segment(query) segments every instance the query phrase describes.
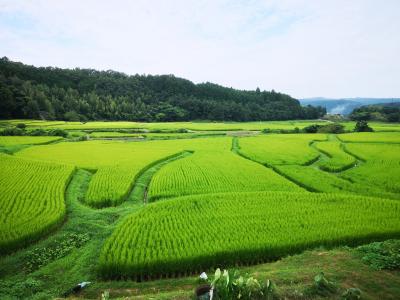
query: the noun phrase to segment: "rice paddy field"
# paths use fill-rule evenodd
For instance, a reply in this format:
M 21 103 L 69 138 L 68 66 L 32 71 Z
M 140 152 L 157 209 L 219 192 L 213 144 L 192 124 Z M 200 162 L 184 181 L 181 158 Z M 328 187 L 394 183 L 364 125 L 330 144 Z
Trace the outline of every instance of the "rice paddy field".
M 89 130 L 89 140 L 81 141 L 72 138 L 19 136 L 0 136 L 0 266 L 0 298 L 5 298 L 4 287 L 15 281 L 21 284 L 21 291 L 33 290 L 26 280 L 54 280 L 54 285 L 47 292 L 55 297 L 77 280 L 99 282 L 117 282 L 121 280 L 146 281 L 158 278 L 179 278 L 220 267 L 224 268 L 245 266 L 250 267 L 320 247 L 356 246 L 361 244 L 400 237 L 400 125 L 374 124 L 379 132 L 334 134 L 265 134 L 261 133 L 224 135 L 229 131 L 257 131 L 267 128 L 291 129 L 316 123 L 311 121 L 232 123 L 173 123 L 91 122 L 87 123 L 23 121 L 29 128 L 61 128 L 72 132 Z M 52 244 L 65 238 L 66 234 L 77 240 L 54 250 Z M 166 132 L 125 133 L 115 129 L 171 130 Z M 6 124 L 18 124 L 22 120 L 12 120 Z M 173 131 L 181 129 L 203 132 Z
M 52 129 L 81 130 L 97 130 L 136 129 L 159 130 L 175 130 L 184 129 L 196 131 L 226 131 L 253 130 L 257 131 L 265 129 L 276 130 L 292 130 L 296 128 L 302 129 L 307 126 L 315 124 L 325 125 L 330 121 L 318 120 L 313 120 L 309 121 L 305 120 L 281 121 L 240 122 L 174 122 L 154 123 L 132 122 L 125 121 L 107 122 L 92 121 L 83 123 L 79 122 L 53 121 L 31 120 L 0 120 L 0 128 L 21 123 L 26 124 L 28 129 L 34 129 L 39 128 Z M 375 131 L 384 132 L 395 132 L 400 131 L 400 126 L 395 123 L 371 122 L 369 124 Z M 354 129 L 355 123 L 351 121 L 341 122 L 345 129 L 350 131 Z

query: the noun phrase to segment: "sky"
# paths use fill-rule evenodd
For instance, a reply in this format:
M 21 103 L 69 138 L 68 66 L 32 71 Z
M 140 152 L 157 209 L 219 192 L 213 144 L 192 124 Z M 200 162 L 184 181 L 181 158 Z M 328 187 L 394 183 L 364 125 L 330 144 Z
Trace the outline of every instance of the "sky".
M 5 56 L 12 60 L 39 66 L 55 66 L 65 68 L 91 68 L 101 70 L 111 69 L 129 74 L 171 74 L 188 79 L 196 83 L 207 81 L 239 89 L 255 89 L 280 91 L 296 98 L 317 97 L 400 97 L 400 0 L 394 0 L 177 0 L 7 0 L 0 0 L 0 57 Z

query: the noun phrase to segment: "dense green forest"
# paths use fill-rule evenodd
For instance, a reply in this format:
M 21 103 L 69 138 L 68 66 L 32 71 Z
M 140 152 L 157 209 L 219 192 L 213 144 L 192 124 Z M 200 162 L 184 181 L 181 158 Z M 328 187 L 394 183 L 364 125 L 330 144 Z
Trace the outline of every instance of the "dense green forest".
M 302 107 L 298 101 L 287 95 L 273 91 L 246 91 L 223 87 L 217 84 L 207 83 L 195 84 L 188 80 L 169 75 L 154 76 L 150 75 L 134 75 L 130 76 L 123 73 L 112 71 L 98 71 L 90 69 L 64 69 L 49 67 L 36 67 L 17 62 L 13 62 L 4 56 L 0 61 L 0 118 L 21 118 L 54 119 L 74 121 L 101 120 L 159 121 L 209 120 L 230 121 L 273 120 L 304 119 L 314 119 L 323 116 L 326 112 L 324 108 L 308 106 Z
M 361 121 L 359 120 L 371 121 L 396 122 L 400 122 L 400 103 L 392 103 L 388 104 L 380 104 L 364 106 L 354 109 L 350 116 L 351 120 Z

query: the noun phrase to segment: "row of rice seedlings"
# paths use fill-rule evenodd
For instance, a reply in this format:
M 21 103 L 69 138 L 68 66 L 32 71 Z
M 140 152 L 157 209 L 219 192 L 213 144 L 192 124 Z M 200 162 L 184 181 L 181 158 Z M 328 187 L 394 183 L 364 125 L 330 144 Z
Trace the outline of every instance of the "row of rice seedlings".
M 374 143 L 400 143 L 400 132 L 360 132 L 358 133 L 354 133 L 342 134 L 338 135 L 338 137 L 341 141 L 346 142 L 351 142 Z
M 89 205 L 96 207 L 103 207 L 120 204 L 125 199 L 132 187 L 135 180 L 145 168 L 160 160 L 185 150 L 202 151 L 225 151 L 230 149 L 232 139 L 228 137 L 223 137 L 219 138 L 201 138 L 193 140 L 171 140 L 136 142 L 107 141 L 64 142 L 55 144 L 32 147 L 23 150 L 16 153 L 18 157 L 31 158 L 37 160 L 49 161 L 60 163 L 70 164 L 85 169 L 96 171 L 89 185 L 86 198 Z
M 229 151 L 197 151 L 192 155 L 183 159 L 175 161 L 165 166 L 155 174 L 150 183 L 148 195 L 150 200 L 169 197 L 176 197 L 185 195 L 239 191 L 304 191 L 303 189 L 285 178 L 279 175 L 272 170 L 261 165 L 243 158 Z
M 229 193 L 188 196 L 159 202 L 148 205 L 142 210 L 127 217 L 116 229 L 105 243 L 100 256 L 100 272 L 104 278 L 132 278 L 138 280 L 168 276 L 178 276 L 182 274 L 211 268 L 253 263 L 270 260 L 317 246 L 352 245 L 376 239 L 400 236 L 400 202 L 394 200 L 334 194 L 279 192 L 254 192 L 252 193 Z
M 62 139 L 61 137 L 56 136 L 0 136 L 0 145 L 4 146 L 21 145 L 44 144 L 48 143 Z
M 319 152 L 315 149 L 309 146 L 312 141 L 321 141 L 326 140 L 326 134 L 271 134 L 269 135 L 243 138 L 239 139 L 240 153 L 253 160 L 263 164 L 272 165 L 280 165 L 291 164 L 306 165 L 316 160 L 319 156 Z
M 376 144 L 354 143 L 350 144 L 346 144 L 346 151 L 363 159 L 366 162 L 356 168 L 353 168 L 344 172 L 340 176 L 363 187 L 365 189 L 372 187 L 382 193 L 395 193 L 400 199 L 400 180 L 399 182 L 400 174 L 400 145 L 394 144 Z
M 353 156 L 343 151 L 342 147 L 340 142 L 334 141 L 328 141 L 316 143 L 316 148 L 328 156 L 330 160 L 324 160 L 319 162 L 319 167 L 323 170 L 330 172 L 338 172 L 343 171 L 352 167 L 357 163 L 357 159 Z
M 74 168 L 71 166 L 32 161 L 1 154 L 0 155 L 0 185 L 2 190 L 0 194 L 0 253 L 5 253 L 24 246 L 32 241 L 37 239 L 51 230 L 61 222 L 65 214 L 64 191 L 69 180 L 72 175 Z
M 368 184 L 357 183 L 344 176 L 343 174 L 347 174 L 346 172 L 337 177 L 337 175 L 324 172 L 317 168 L 306 166 L 289 165 L 285 166 L 278 166 L 274 168 L 294 182 L 310 191 L 325 193 L 349 193 L 361 195 L 365 195 L 395 199 L 399 199 L 400 195 L 396 193 L 383 190 L 374 185 Z M 364 168 L 363 164 L 362 168 Z

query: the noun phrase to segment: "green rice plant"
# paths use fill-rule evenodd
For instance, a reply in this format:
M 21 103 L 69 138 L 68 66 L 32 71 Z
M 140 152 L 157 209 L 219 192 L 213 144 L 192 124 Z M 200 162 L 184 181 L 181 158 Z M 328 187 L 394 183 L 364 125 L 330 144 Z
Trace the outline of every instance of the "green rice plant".
M 94 171 L 95 173 L 89 185 L 86 197 L 86 202 L 93 207 L 104 207 L 112 205 L 117 205 L 126 199 L 136 179 L 146 168 L 159 161 L 186 150 L 198 151 L 207 150 L 229 151 L 231 144 L 231 138 L 225 137 L 221 138 L 201 138 L 193 140 L 171 140 L 136 142 L 114 141 L 101 141 L 67 142 L 28 148 L 16 153 L 17 156 L 39 160 L 68 164 Z
M 151 123 L 120 121 L 101 121 L 87 122 L 83 123 L 79 122 L 50 121 L 36 120 L 29 120 L 18 119 L 14 120 L 0 120 L 0 126 L 10 125 L 14 126 L 20 123 L 26 124 L 28 128 L 46 127 L 51 128 L 60 128 L 70 130 L 80 129 L 84 130 L 89 129 L 138 129 L 161 130 L 177 130 L 182 128 L 192 130 L 216 130 L 220 131 L 225 130 L 229 131 L 236 130 L 261 130 L 265 129 L 276 130 L 294 130 L 296 127 L 300 129 L 314 124 L 318 124 L 322 125 L 327 124 L 327 121 L 315 120 L 299 120 L 277 121 L 245 122 L 167 122 Z M 369 125 L 376 131 L 400 131 L 400 126 L 396 123 L 369 122 Z M 355 126 L 355 122 L 339 122 L 345 126 L 346 131 L 352 131 Z
M 252 137 L 243 138 L 239 139 L 239 144 L 240 148 L 239 153 L 250 159 L 266 165 L 280 165 L 293 164 L 304 165 L 309 164 L 319 158 L 319 152 L 313 148 L 309 146 L 312 141 L 319 141 L 326 140 L 326 134 L 271 134 L 266 136 Z
M 0 145 L 4 146 L 23 145 L 40 144 L 44 144 L 48 143 L 62 139 L 61 137 L 55 136 L 0 136 Z
M 0 253 L 5 253 L 24 246 L 49 232 L 62 222 L 65 214 L 64 192 L 67 184 L 73 172 L 74 168 L 71 166 L 27 160 L 7 155 L 0 154 L 0 184 L 1 188 L 0 199 Z
M 159 171 L 155 175 L 150 183 L 148 195 L 150 201 L 161 198 L 170 197 L 176 197 L 184 195 L 241 191 L 304 191 L 303 189 L 275 172 L 271 169 L 243 158 L 229 151 L 197 151 L 193 154 L 183 159 L 175 161 L 165 166 Z
M 333 174 L 327 173 L 315 167 L 311 166 L 285 165 L 277 166 L 274 168 L 280 173 L 294 182 L 308 190 L 313 192 L 328 193 L 348 193 L 396 199 L 400 199 L 400 195 L 399 194 L 383 190 L 375 187 L 376 186 L 353 182 L 352 181 Z
M 101 252 L 99 266 L 100 272 L 104 278 L 152 278 L 162 275 L 176 275 L 219 267 L 224 267 L 242 263 L 256 263 L 277 258 L 317 246 L 352 245 L 376 239 L 400 236 L 400 201 L 393 200 L 336 194 L 277 192 L 241 193 L 209 194 L 189 196 L 153 203 L 124 219 L 104 244 Z
M 363 142 L 370 143 L 400 143 L 400 132 L 360 132 L 358 133 L 354 133 L 342 134 L 338 135 L 338 137 L 341 141 L 346 142 L 355 142 L 359 143 L 360 142 L 365 143 Z
M 106 132 L 99 131 L 95 131 L 95 132 L 90 133 L 90 137 L 93 138 L 107 138 L 126 137 L 136 137 L 138 138 L 143 137 L 139 134 L 135 133 L 128 133 L 112 131 Z
M 323 160 L 318 164 L 321 169 L 330 172 L 339 172 L 350 168 L 354 166 L 357 162 L 355 157 L 343 151 L 341 147 L 341 143 L 336 141 L 328 141 L 324 142 L 319 142 L 315 144 L 317 149 L 325 154 L 329 157 L 329 160 Z
M 345 150 L 353 155 L 358 157 L 364 161 L 364 163 L 357 167 L 346 171 L 340 174 L 341 177 L 358 184 L 365 188 L 371 187 L 383 193 L 393 193 L 399 195 L 400 193 L 400 155 L 400 144 L 377 144 L 355 143 L 350 143 L 345 145 Z
M 326 121 L 304 121 L 306 120 L 276 121 L 250 122 L 169 122 L 147 123 L 139 122 L 119 121 L 111 122 L 103 121 L 85 122 L 87 123 L 75 122 L 47 121 L 34 120 L 8 120 L 7 124 L 15 125 L 19 123 L 24 123 L 29 127 L 39 127 L 60 128 L 68 130 L 73 129 L 73 130 L 78 129 L 84 130 L 91 129 L 138 129 L 161 130 L 174 130 L 185 129 L 198 131 L 202 130 L 207 131 L 226 131 L 249 130 L 262 130 L 266 128 L 273 130 L 292 130 L 297 127 L 301 129 L 312 124 L 326 124 Z

